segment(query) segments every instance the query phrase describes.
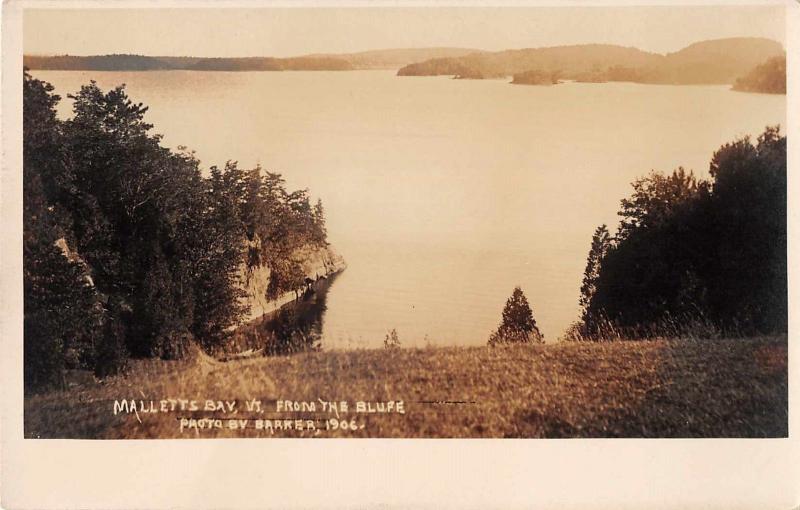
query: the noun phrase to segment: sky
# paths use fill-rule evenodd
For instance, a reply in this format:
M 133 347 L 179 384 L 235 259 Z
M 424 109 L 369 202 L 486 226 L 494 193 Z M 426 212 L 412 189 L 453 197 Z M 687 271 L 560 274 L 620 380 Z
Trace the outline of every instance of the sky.
M 617 44 L 660 53 L 676 51 L 696 41 L 739 36 L 766 37 L 785 44 L 784 6 L 741 6 L 722 6 L 538 7 L 360 7 L 296 8 L 70 9 L 25 9 L 23 25 L 24 52 L 31 55 L 132 53 L 145 55 L 225 57 L 244 56 L 293 56 L 311 53 L 343 53 L 376 49 L 445 46 L 491 50 L 589 43 Z

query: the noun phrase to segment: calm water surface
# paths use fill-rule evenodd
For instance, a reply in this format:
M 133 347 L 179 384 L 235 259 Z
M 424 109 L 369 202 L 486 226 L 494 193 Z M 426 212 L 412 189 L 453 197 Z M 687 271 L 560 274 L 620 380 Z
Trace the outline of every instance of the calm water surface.
M 150 107 L 147 117 L 171 148 L 183 145 L 195 151 L 205 167 L 234 160 L 247 167 L 260 163 L 265 169 L 282 172 L 291 188 L 307 188 L 326 205 L 330 240 L 350 265 L 329 290 L 321 326 L 323 348 L 380 347 L 388 330 L 395 328 L 403 345 L 483 344 L 497 325 L 502 307 L 516 284 L 523 288 L 546 340 L 555 340 L 578 315 L 578 291 L 592 232 L 601 222 L 616 227 L 619 200 L 629 194 L 631 181 L 653 169 L 667 171 L 682 165 L 705 177 L 713 150 L 740 135 L 758 135 L 766 125 L 785 124 L 785 96 L 736 93 L 723 86 L 668 86 L 625 84 L 564 84 L 552 87 L 513 86 L 502 80 L 470 81 L 436 77 L 395 77 L 392 71 L 223 73 L 183 72 L 104 72 L 38 71 L 33 74 L 52 83 L 63 97 L 93 78 L 105 89 L 126 82 L 130 96 Z M 70 106 L 65 101 L 60 112 L 68 117 Z

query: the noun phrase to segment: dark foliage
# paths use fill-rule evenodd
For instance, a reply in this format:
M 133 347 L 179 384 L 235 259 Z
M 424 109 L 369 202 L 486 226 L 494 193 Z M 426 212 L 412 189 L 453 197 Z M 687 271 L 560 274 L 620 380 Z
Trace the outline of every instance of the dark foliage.
M 611 240 L 598 229 L 594 236 L 581 291 L 581 334 L 590 338 L 653 336 L 683 333 L 682 329 L 699 325 L 727 334 L 745 334 L 787 332 L 786 141 L 777 128 L 768 128 L 754 144 L 748 137 L 723 146 L 713 156 L 710 167 L 711 182 L 700 180 L 680 168 L 670 175 L 654 173 L 633 183 L 634 192 L 630 198 L 622 200 L 620 214 L 622 218 L 617 236 Z
M 24 308 L 24 331 L 25 389 L 60 385 L 62 369 L 93 362 L 93 346 L 99 335 L 100 312 L 96 304 L 98 297 L 83 267 L 78 263 L 70 260 L 56 243 L 63 237 L 69 221 L 62 205 L 71 183 L 71 173 L 61 164 L 65 157 L 61 144 L 61 130 L 53 109 L 60 97 L 53 94 L 51 85 L 26 77 L 24 84 L 23 155 L 23 192 Z
M 66 121 L 57 120 L 54 109 L 60 98 L 52 93 L 52 86 L 24 74 L 24 124 L 25 367 L 27 388 L 34 389 L 58 383 L 63 368 L 90 368 L 100 375 L 110 375 L 124 366 L 126 356 L 179 358 L 193 340 L 211 352 L 225 342 L 244 311 L 239 276 L 249 243 L 259 245 L 254 263 L 280 267 L 301 245 L 326 243 L 322 204 L 312 208 L 306 191 L 288 193 L 279 174 L 261 175 L 260 168 L 244 171 L 232 162 L 204 177 L 194 155 L 165 149 L 144 119 L 148 107 L 131 102 L 122 86 L 104 93 L 93 82 L 72 96 L 74 116 Z M 293 290 L 294 281 L 277 280 L 275 292 Z
M 597 228 L 594 232 L 580 291 L 581 296 L 579 302 L 581 309 L 581 321 L 584 332 L 589 331 L 595 331 L 598 326 L 595 322 L 595 318 L 590 310 L 591 303 L 596 293 L 597 282 L 600 275 L 601 263 L 605 257 L 611 245 L 612 240 L 610 234 L 605 224 Z

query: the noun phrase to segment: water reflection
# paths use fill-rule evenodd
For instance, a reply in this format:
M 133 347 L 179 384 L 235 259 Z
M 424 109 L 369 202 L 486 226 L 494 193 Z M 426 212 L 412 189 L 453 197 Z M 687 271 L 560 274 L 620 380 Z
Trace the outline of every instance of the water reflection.
M 267 356 L 284 355 L 300 352 L 321 350 L 322 329 L 324 316 L 327 309 L 326 301 L 329 288 L 339 274 L 333 274 L 326 277 L 322 277 L 316 282 L 298 299 L 248 325 L 243 328 L 240 348 L 262 353 Z

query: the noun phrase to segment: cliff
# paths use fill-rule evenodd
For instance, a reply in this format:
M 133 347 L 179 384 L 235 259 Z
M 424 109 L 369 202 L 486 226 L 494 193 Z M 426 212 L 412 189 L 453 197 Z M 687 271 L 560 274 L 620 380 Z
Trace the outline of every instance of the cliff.
M 249 312 L 243 318 L 245 323 L 250 322 L 268 313 L 273 312 L 296 299 L 298 295 L 293 291 L 286 292 L 273 299 L 268 299 L 268 289 L 270 282 L 271 271 L 268 266 L 260 264 L 255 265 L 243 264 L 240 269 L 242 288 L 246 294 L 242 301 L 250 307 Z M 293 252 L 291 258 L 300 264 L 305 278 L 315 282 L 320 279 L 341 271 L 347 267 L 343 259 L 331 246 L 323 247 L 307 245 Z
M 285 292 L 273 299 L 268 299 L 268 288 L 270 283 L 271 271 L 268 266 L 260 264 L 252 266 L 245 262 L 240 267 L 240 276 L 241 288 L 245 293 L 242 303 L 248 305 L 250 311 L 242 317 L 243 322 L 248 323 L 278 309 L 294 300 L 299 296 L 293 291 Z M 291 259 L 297 262 L 302 269 L 303 276 L 309 284 L 344 270 L 346 266 L 345 259 L 330 246 L 322 247 L 308 244 L 292 253 Z M 54 242 L 54 246 L 59 249 L 65 258 L 71 262 L 78 264 L 84 271 L 84 278 L 87 284 L 94 287 L 94 282 L 91 275 L 91 269 L 75 250 L 70 247 L 63 237 Z M 246 248 L 260 248 L 260 242 L 256 240 L 246 244 Z M 100 296 L 104 301 L 106 296 Z

